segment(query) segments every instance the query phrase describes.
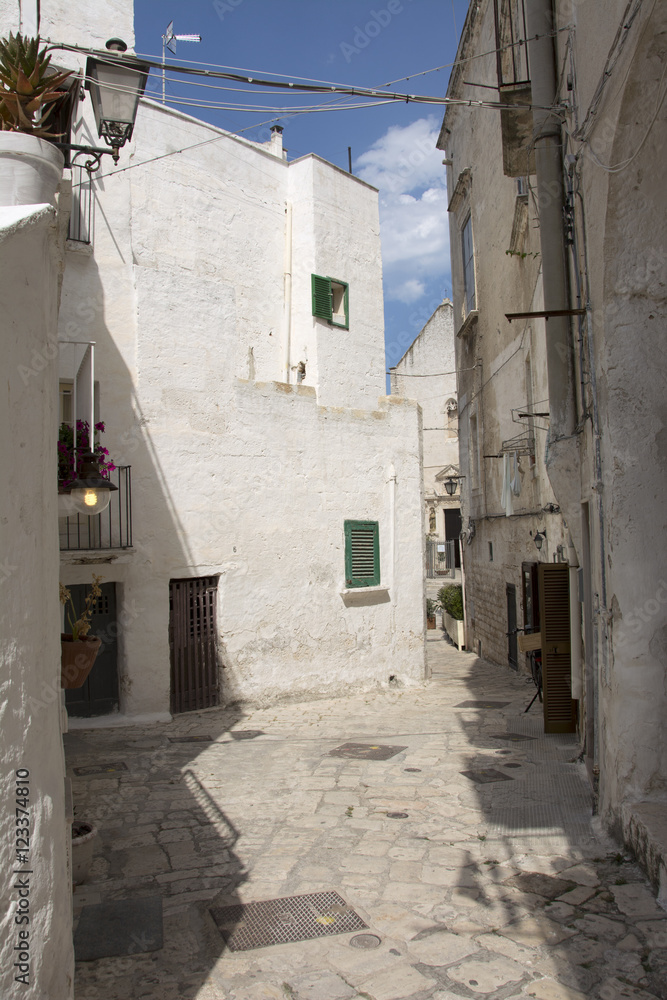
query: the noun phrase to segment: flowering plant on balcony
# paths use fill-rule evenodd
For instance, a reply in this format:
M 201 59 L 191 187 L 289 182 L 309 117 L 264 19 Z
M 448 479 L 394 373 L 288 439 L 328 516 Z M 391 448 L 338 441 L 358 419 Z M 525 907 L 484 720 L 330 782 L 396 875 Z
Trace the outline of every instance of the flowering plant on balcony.
M 83 420 L 76 420 L 76 449 L 74 442 L 74 430 L 68 423 L 60 424 L 58 444 L 58 479 L 60 488 L 66 490 L 81 474 L 85 455 L 91 452 L 98 458 L 100 474 L 104 478 L 109 478 L 109 473 L 115 470 L 116 466 L 109 458 L 109 451 L 98 441 L 91 447 L 89 422 Z M 105 423 L 100 421 L 94 425 L 94 431 L 96 435 L 105 431 Z

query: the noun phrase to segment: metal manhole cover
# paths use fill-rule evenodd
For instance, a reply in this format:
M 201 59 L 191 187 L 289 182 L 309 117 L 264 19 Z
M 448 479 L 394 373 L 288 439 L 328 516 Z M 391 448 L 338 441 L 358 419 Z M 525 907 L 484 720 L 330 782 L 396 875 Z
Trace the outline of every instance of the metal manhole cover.
M 457 708 L 495 709 L 499 709 L 505 707 L 511 703 L 509 702 L 481 701 L 473 700 L 468 700 L 453 706 Z
M 192 735 L 168 737 L 168 741 L 172 743 L 191 743 L 212 742 L 212 737 L 209 735 L 196 735 L 192 734 Z
M 535 740 L 537 738 L 527 735 L 508 732 L 509 733 L 490 734 L 489 738 L 511 742 L 522 742 Z
M 73 768 L 74 774 L 79 776 L 83 776 L 129 770 L 124 762 L 115 762 L 109 763 L 83 766 Z
M 387 812 L 386 815 L 388 818 L 397 819 L 403 819 L 408 818 L 408 814 L 404 812 Z
M 210 913 L 226 943 L 231 951 L 243 951 L 288 942 L 301 941 L 359 930 L 368 926 L 336 892 L 323 892 L 244 904 L 240 904 L 210 909 Z
M 407 749 L 406 746 L 373 745 L 357 743 L 346 743 L 329 752 L 329 756 L 357 759 L 382 760 L 386 760 Z
M 408 767 L 404 769 L 404 771 L 414 773 L 421 772 L 422 768 Z
M 247 740 L 254 739 L 264 734 L 264 731 L 254 730 L 248 730 L 246 731 L 228 731 L 231 738 L 235 740 Z
M 514 769 L 519 768 L 522 766 L 520 763 L 514 762 L 507 762 L 503 764 L 504 767 Z
M 481 769 L 483 770 L 472 771 L 472 770 L 459 772 L 463 775 L 473 781 L 480 784 L 501 781 L 514 780 L 513 778 L 494 769 Z
M 349 942 L 350 946 L 360 949 L 373 949 L 379 947 L 381 943 L 381 938 L 374 934 L 357 934 L 352 937 Z
M 508 755 L 512 753 L 512 750 L 502 749 L 494 752 L 498 755 Z

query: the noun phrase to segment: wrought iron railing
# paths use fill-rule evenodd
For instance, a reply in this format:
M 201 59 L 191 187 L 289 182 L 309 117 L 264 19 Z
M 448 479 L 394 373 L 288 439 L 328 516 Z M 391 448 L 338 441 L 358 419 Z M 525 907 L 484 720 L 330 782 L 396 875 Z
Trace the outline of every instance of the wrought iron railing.
M 72 169 L 72 204 L 68 230 L 68 240 L 90 245 L 92 237 L 91 233 L 92 213 L 92 186 L 90 178 L 87 173 L 84 178 L 83 168 L 74 165 Z
M 60 551 L 111 549 L 126 549 L 132 547 L 131 466 L 118 466 L 110 475 L 111 482 L 118 487 L 117 491 L 112 492 L 110 506 L 99 514 L 91 516 L 75 513 L 59 516 L 59 529 Z

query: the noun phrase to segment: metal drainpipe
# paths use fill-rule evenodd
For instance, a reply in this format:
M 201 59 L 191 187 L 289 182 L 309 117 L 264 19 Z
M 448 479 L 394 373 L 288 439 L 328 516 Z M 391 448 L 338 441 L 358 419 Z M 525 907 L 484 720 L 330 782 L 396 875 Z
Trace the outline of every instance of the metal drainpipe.
M 292 202 L 286 202 L 285 209 L 284 279 L 283 341 L 282 356 L 282 380 L 289 384 L 291 380 L 291 356 L 292 294 Z
M 557 102 L 557 77 L 553 31 L 554 23 L 552 0 L 527 0 L 525 5 L 533 106 L 534 139 L 543 278 L 544 310 L 564 310 L 570 308 L 566 249 L 563 218 L 564 194 L 561 123 L 558 115 L 548 110 Z M 574 435 L 576 422 L 573 388 L 573 365 L 570 326 L 568 317 L 551 317 L 546 324 L 546 347 L 551 420 L 549 438 L 551 442 Z

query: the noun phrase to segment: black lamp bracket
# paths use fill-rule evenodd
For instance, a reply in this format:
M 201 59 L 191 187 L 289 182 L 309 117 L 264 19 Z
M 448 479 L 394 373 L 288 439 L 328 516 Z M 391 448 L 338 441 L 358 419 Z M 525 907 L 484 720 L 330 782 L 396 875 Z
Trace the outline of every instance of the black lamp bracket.
M 70 163 L 74 164 L 78 156 L 88 155 L 89 159 L 81 165 L 86 169 L 90 176 L 100 168 L 102 155 L 112 155 L 115 164 L 119 159 L 119 152 L 118 147 L 108 148 L 95 147 L 58 142 L 53 142 L 52 144 L 63 150 L 75 151 Z

